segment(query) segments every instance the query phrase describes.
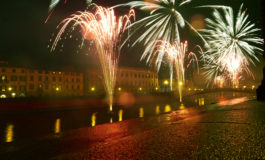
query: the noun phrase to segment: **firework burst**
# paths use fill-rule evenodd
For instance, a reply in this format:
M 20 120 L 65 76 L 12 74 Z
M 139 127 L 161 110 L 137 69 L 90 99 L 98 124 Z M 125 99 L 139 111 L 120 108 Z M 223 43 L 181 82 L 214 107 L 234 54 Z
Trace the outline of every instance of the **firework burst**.
M 160 52 L 164 52 L 166 54 L 167 60 L 169 63 L 173 64 L 173 68 L 172 72 L 175 70 L 177 81 L 178 79 L 178 86 L 180 102 L 182 102 L 182 90 L 185 80 L 185 70 L 193 63 L 191 62 L 196 62 L 196 63 L 198 67 L 198 61 L 196 55 L 192 52 L 188 52 L 188 43 L 186 40 L 183 44 L 182 41 L 180 44 L 176 41 L 172 44 L 168 42 L 164 41 L 157 41 L 157 45 L 156 46 L 157 50 L 156 50 L 154 55 L 155 55 L 159 56 Z M 173 73 L 171 73 L 172 74 L 173 76 Z
M 115 85 L 118 62 L 121 48 L 120 45 L 121 36 L 122 34 L 130 23 L 130 19 L 135 15 L 133 10 L 130 10 L 128 15 L 123 16 L 116 18 L 115 14 L 113 9 L 104 8 L 96 5 L 96 10 L 94 14 L 90 12 L 79 12 L 66 19 L 62 22 L 62 26 L 58 33 L 52 46 L 51 51 L 54 50 L 61 36 L 67 27 L 73 22 L 73 27 L 80 26 L 81 28 L 83 37 L 88 40 L 92 40 L 95 42 L 95 46 L 97 51 L 103 75 L 105 89 L 109 100 L 109 105 L 112 110 L 113 97 Z
M 249 74 L 249 75 L 253 75 L 248 67 L 251 64 L 255 65 L 255 61 L 259 61 L 257 55 L 262 53 L 263 49 L 261 47 L 264 43 L 263 39 L 258 36 L 259 29 L 255 28 L 255 24 L 248 21 L 248 16 L 246 12 L 242 10 L 243 5 L 242 4 L 235 18 L 232 8 L 228 7 L 221 7 L 214 10 L 213 15 L 213 19 L 206 19 L 206 29 L 202 30 L 201 32 L 204 37 L 209 45 L 206 52 L 202 57 L 205 62 L 204 67 L 205 73 L 209 81 L 216 79 L 216 77 L 221 76 L 231 80 L 234 87 L 238 86 L 241 75 L 245 72 Z M 212 6 L 204 6 L 207 7 L 214 7 Z

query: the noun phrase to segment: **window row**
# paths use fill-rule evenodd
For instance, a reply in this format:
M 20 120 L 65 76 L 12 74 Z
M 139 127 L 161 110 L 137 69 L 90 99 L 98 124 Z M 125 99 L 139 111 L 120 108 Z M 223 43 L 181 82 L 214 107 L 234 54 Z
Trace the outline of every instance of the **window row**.
M 25 76 L 17 76 L 13 75 L 10 77 L 10 81 L 27 81 L 27 77 Z M 44 76 L 38 76 L 37 79 L 38 77 L 38 81 L 48 81 L 51 79 L 47 76 L 43 77 Z M 73 77 L 71 80 L 67 78 L 66 77 L 65 82 L 76 82 L 78 83 L 82 81 L 78 78 L 74 79 Z M 6 77 L 8 76 L 2 75 L 0 81 L 1 82 L 7 82 L 8 78 Z M 62 82 L 62 77 L 55 78 L 57 77 L 53 76 L 52 79 L 53 82 L 56 82 L 58 78 L 59 83 L 60 82 Z M 30 76 L 29 79 L 30 81 L 34 81 L 34 76 Z
M 62 75 L 60 74 L 69 75 L 75 75 L 79 76 L 82 74 L 79 72 L 62 72 L 48 71 L 38 70 L 40 71 L 36 71 L 40 74 L 47 74 L 51 73 L 55 75 L 56 74 Z M 12 68 L 11 71 L 13 73 L 25 73 L 25 69 Z M 6 73 L 7 71 L 7 69 L 6 68 L 2 68 L 1 71 L 2 73 Z M 35 73 L 36 70 L 30 70 L 30 73 Z

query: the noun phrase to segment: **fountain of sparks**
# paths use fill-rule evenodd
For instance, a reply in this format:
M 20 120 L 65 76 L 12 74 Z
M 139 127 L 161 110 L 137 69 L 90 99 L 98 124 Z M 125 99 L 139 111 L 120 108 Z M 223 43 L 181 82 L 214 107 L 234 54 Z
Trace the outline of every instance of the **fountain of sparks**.
M 100 6 L 96 6 L 96 9 L 95 13 L 90 12 L 86 11 L 82 12 L 80 11 L 68 18 L 62 21 L 62 26 L 58 33 L 52 46 L 51 51 L 55 50 L 57 43 L 69 24 L 73 23 L 73 30 L 76 26 L 80 26 L 84 39 L 91 40 L 95 42 L 95 46 L 101 67 L 103 76 L 103 82 L 108 99 L 109 103 L 110 111 L 112 111 L 113 98 L 115 86 L 118 63 L 121 47 L 121 35 L 125 32 L 126 28 L 130 23 L 130 19 L 135 18 L 134 10 L 131 9 L 128 14 L 123 16 L 117 17 L 114 12 L 114 9 L 106 8 Z
M 185 69 L 189 67 L 192 63 L 192 62 L 196 62 L 196 63 L 198 67 L 198 60 L 196 56 L 193 52 L 187 52 L 188 44 L 187 40 L 183 43 L 182 41 L 180 44 L 176 41 L 172 44 L 168 42 L 164 41 L 157 41 L 157 50 L 155 51 L 155 55 L 159 55 L 159 51 L 160 52 L 165 52 L 165 53 L 167 56 L 167 62 L 174 65 L 173 66 L 174 70 L 171 70 L 172 73 L 175 69 L 175 71 L 178 84 L 179 98 L 180 102 L 182 102 L 182 93 L 183 87 L 185 80 Z M 159 57 L 160 56 L 156 57 L 156 60 L 162 61 L 162 59 L 159 59 Z M 170 74 L 173 75 L 173 73 Z

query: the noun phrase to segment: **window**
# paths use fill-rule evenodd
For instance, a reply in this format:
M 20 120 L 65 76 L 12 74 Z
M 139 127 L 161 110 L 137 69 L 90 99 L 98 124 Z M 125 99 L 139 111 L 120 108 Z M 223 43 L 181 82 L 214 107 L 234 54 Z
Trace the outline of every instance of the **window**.
M 78 78 L 77 77 L 76 82 L 80 82 L 80 79 Z
M 47 75 L 45 78 L 45 81 L 49 81 L 49 77 Z
M 72 82 L 74 82 L 74 78 L 72 78 Z
M 30 81 L 34 81 L 34 76 L 30 76 Z
M 40 74 L 42 74 L 42 71 L 40 70 L 37 72 Z
M 57 74 L 55 73 L 57 72 L 52 72 L 53 75 Z
M 24 73 L 25 72 L 23 68 L 21 71 L 21 73 Z
M 62 80 L 61 76 L 60 78 L 59 76 L 59 82 L 63 81 Z
M 12 72 L 15 73 L 16 71 L 16 69 L 12 69 Z
M 1 89 L 1 91 L 6 91 L 6 86 L 2 86 Z
M 19 86 L 19 90 L 21 91 L 25 91 L 26 90 L 26 86 Z
M 38 79 L 40 81 L 42 81 L 42 76 L 39 76 Z
M 19 76 L 19 81 L 26 81 L 26 76 Z
M 78 91 L 80 88 L 80 86 L 78 84 L 77 87 Z
M 30 84 L 29 89 L 33 90 L 34 88 L 34 84 Z
M 49 74 L 48 70 L 47 72 L 46 70 L 45 74 Z
M 6 70 L 5 68 L 2 68 L 2 71 L 3 73 L 7 71 Z
M 11 76 L 11 81 L 17 81 L 17 76 L 13 76 L 15 75 Z
M 53 82 L 57 81 L 56 80 L 56 77 L 54 75 L 53 77 Z
M 46 91 L 47 90 L 49 89 L 49 85 L 46 84 L 45 87 Z

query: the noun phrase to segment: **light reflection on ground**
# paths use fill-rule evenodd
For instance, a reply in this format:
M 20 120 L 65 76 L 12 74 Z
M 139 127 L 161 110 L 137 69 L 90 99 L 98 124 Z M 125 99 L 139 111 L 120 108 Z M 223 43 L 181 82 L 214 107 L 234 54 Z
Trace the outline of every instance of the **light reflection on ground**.
M 222 106 L 233 105 L 237 104 L 242 103 L 249 100 L 247 97 L 240 97 L 242 98 L 238 98 L 227 100 L 223 100 L 219 101 L 218 105 Z

